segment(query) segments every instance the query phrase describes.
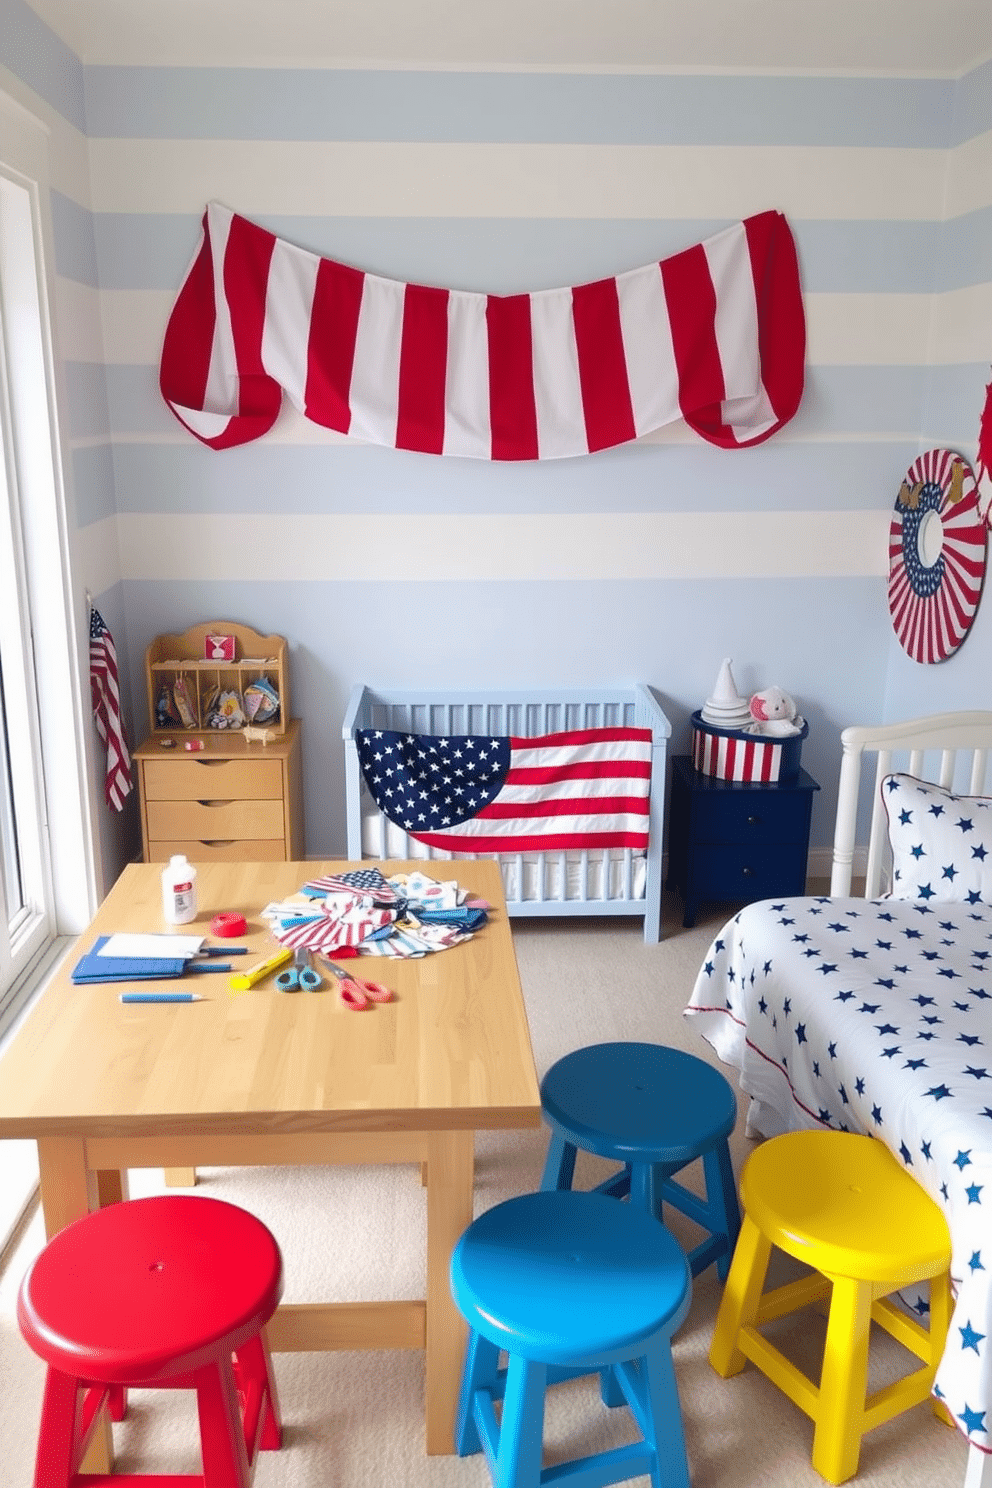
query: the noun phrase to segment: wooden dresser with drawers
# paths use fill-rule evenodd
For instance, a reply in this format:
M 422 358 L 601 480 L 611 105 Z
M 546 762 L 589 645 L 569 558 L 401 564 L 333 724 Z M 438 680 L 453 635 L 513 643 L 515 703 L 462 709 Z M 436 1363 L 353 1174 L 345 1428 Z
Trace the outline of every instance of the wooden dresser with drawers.
M 304 859 L 304 836 L 301 773 L 300 720 L 290 720 L 284 733 L 270 738 L 268 743 L 248 742 L 239 731 L 197 734 L 203 748 L 187 752 L 183 737 L 175 738 L 171 748 L 163 748 L 160 739 L 152 735 L 134 754 L 139 789 L 144 861 L 165 861 L 174 854 L 183 853 L 193 862 L 220 860 L 264 861 Z

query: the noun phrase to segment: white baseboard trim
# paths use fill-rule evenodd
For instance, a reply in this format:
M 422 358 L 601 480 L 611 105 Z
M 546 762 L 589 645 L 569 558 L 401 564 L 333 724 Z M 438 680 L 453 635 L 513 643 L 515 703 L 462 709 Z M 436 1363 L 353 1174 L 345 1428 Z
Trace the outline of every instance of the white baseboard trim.
M 829 882 L 832 870 L 833 852 L 831 847 L 811 848 L 808 859 L 808 879 L 825 879 Z M 853 854 L 852 875 L 854 880 L 864 879 L 867 867 L 867 847 L 856 847 Z

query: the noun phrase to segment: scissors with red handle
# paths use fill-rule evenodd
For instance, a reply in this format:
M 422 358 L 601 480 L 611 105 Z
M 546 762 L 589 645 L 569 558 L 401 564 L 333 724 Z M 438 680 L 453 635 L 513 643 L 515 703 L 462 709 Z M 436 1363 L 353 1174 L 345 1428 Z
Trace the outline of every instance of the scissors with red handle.
M 374 1003 L 384 1003 L 391 1000 L 392 994 L 388 987 L 374 982 L 360 980 L 349 972 L 328 961 L 327 965 L 332 974 L 338 978 L 341 984 L 339 989 L 342 1002 L 352 1010 L 364 1010 Z

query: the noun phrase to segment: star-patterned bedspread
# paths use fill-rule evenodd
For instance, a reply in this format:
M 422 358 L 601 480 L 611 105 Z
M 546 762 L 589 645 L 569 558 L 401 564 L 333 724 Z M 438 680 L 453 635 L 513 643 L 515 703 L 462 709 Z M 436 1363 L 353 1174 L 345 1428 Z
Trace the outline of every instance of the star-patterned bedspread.
M 822 1126 L 880 1137 L 944 1210 L 952 1239 L 953 1319 L 934 1387 L 970 1441 L 986 1452 L 992 1451 L 992 1365 L 992 908 L 976 904 L 830 898 L 755 902 L 729 921 L 710 947 L 685 1013 L 724 1061 L 738 1068 L 741 1090 L 779 1113 L 787 1130 Z

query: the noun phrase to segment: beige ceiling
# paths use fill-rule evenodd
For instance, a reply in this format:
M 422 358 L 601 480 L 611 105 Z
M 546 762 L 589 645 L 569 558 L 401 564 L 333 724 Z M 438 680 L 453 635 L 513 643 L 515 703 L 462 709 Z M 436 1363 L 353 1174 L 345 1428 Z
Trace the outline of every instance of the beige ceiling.
M 529 68 L 554 67 L 582 70 L 740 70 L 957 76 L 992 55 L 992 0 L 487 0 L 207 0 L 29 0 L 32 5 L 86 62 L 115 64 L 404 66 L 409 67 Z

